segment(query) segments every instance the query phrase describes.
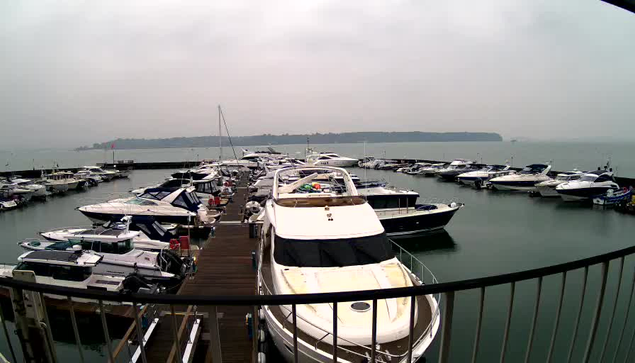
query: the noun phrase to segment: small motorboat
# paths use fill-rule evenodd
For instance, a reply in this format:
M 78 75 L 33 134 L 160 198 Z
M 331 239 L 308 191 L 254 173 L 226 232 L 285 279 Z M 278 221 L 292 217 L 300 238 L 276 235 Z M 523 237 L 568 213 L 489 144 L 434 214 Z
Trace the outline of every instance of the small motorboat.
M 475 170 L 475 164 L 471 161 L 466 160 L 462 159 L 456 159 L 450 163 L 447 167 L 442 168 L 436 171 L 436 176 L 443 180 L 448 181 L 455 181 L 458 175 L 471 171 Z
M 564 201 L 590 201 L 595 197 L 604 195 L 610 190 L 617 192 L 622 188 L 615 182 L 613 174 L 611 171 L 603 170 L 597 170 L 585 173 L 577 180 L 566 182 L 561 184 L 556 187 L 556 192 L 561 196 Z
M 511 170 L 509 165 L 487 165 L 481 169 L 464 173 L 457 176 L 457 181 L 461 184 L 472 186 L 478 189 L 485 187 L 490 179 L 501 176 L 515 173 L 515 171 Z
M 609 189 L 604 195 L 597 196 L 593 198 L 593 204 L 597 205 L 606 206 L 612 206 L 625 201 L 631 200 L 633 194 L 631 189 L 622 188 L 624 189 L 617 191 L 613 189 Z
M 34 276 L 37 283 L 55 286 L 118 292 L 127 291 L 134 292 L 155 293 L 159 291 L 158 286 L 135 274 L 124 276 L 95 273 L 104 258 L 97 254 L 83 252 L 79 246 L 73 251 L 58 251 L 52 250 L 30 251 L 25 253 L 18 257 L 19 265 L 0 265 L 0 278 L 5 278 L 30 281 L 27 275 Z M 67 300 L 66 296 L 44 294 L 49 298 Z M 84 302 L 90 302 L 91 300 L 78 298 L 73 300 Z
M 551 165 L 541 164 L 531 164 L 522 169 L 521 171 L 515 174 L 506 175 L 493 178 L 489 181 L 492 189 L 497 190 L 525 191 L 526 192 L 534 191 L 536 188 L 536 184 L 550 179 L 547 174 L 551 169 Z
M 582 177 L 583 173 L 578 170 L 574 170 L 566 172 L 557 174 L 556 178 L 547 180 L 536 184 L 536 188 L 539 194 L 543 197 L 560 197 L 556 190 L 557 186 L 566 182 L 578 180 Z

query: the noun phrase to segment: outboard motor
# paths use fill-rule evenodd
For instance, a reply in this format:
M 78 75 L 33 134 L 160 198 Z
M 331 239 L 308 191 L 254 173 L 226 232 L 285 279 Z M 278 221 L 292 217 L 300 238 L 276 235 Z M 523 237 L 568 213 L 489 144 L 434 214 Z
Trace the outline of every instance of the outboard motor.
M 133 293 L 140 292 L 146 292 L 150 293 L 155 290 L 156 286 L 147 279 L 136 273 L 132 273 L 124 279 L 123 284 L 124 291 L 135 292 Z
M 158 263 L 162 271 L 174 274 L 176 276 L 182 276 L 184 273 L 184 262 L 181 258 L 175 251 L 167 249 L 162 249 L 158 257 Z

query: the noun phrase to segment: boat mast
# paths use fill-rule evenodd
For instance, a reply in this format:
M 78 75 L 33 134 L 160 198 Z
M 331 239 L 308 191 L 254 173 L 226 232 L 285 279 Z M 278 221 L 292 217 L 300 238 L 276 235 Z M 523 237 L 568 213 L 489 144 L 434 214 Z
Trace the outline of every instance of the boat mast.
M 223 160 L 222 159 L 222 138 L 221 119 L 221 108 L 219 104 L 218 106 L 218 126 L 219 146 L 219 161 Z

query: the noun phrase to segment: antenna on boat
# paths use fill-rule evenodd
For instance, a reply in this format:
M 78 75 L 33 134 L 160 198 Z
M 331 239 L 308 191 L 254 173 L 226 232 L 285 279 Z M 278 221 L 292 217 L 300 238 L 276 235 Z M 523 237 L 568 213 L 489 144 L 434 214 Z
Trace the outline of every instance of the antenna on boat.
M 224 123 L 226 132 L 228 136 L 228 140 L 232 149 L 232 151 L 236 160 L 238 159 L 235 151 L 231 137 L 231 135 L 229 133 L 228 127 L 221 108 L 219 104 L 218 109 L 219 107 L 219 123 L 221 118 L 223 123 Z M 219 136 L 220 134 L 220 126 L 222 126 L 219 124 Z

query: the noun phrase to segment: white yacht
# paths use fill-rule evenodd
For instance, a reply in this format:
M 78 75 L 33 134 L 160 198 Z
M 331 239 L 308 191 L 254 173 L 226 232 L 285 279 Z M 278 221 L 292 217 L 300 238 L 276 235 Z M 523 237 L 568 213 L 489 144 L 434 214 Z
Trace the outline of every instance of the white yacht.
M 424 167 L 420 169 L 418 174 L 416 175 L 421 175 L 427 177 L 431 177 L 437 175 L 435 174 L 447 164 L 443 163 L 437 163 L 431 165 L 427 167 Z
M 512 174 L 516 172 L 510 169 L 510 165 L 487 165 L 481 169 L 460 174 L 457 177 L 457 181 L 462 184 L 473 186 L 477 188 L 484 187 L 490 179 L 497 177 Z
M 74 174 L 75 178 L 80 179 L 86 180 L 88 186 L 95 186 L 104 181 L 102 177 L 97 173 L 93 173 L 92 171 L 88 170 L 81 170 Z
M 110 221 L 104 224 L 93 227 L 71 227 L 59 228 L 39 233 L 41 236 L 50 241 L 87 240 L 104 242 L 108 242 L 114 239 L 121 239 L 128 235 L 132 235 L 132 241 L 136 249 L 151 251 L 160 251 L 170 247 L 169 241 L 179 238 L 174 232 L 176 225 L 163 225 L 157 222 L 153 217 L 143 216 L 126 216 L 120 221 Z
M 21 189 L 25 189 L 32 192 L 32 197 L 37 198 L 45 198 L 47 195 L 46 186 L 36 183 L 34 180 L 19 178 L 9 180 L 10 184 Z
M 93 272 L 101 263 L 103 256 L 91 253 L 85 253 L 78 249 L 74 251 L 59 251 L 47 250 L 27 252 L 18 257 L 19 265 L 0 265 L 0 278 L 8 278 L 21 280 L 23 274 L 34 274 L 36 283 L 56 286 L 119 292 L 134 286 L 133 292 L 155 292 L 157 287 L 145 284 L 143 279 L 132 276 L 106 275 Z M 50 298 L 67 299 L 67 296 L 46 295 Z M 125 283 L 131 279 L 136 280 L 129 284 Z M 86 299 L 76 299 L 81 301 Z
M 411 190 L 404 190 L 386 187 L 384 183 L 377 183 L 367 184 L 356 184 L 359 195 L 364 196 L 375 211 L 389 237 L 403 237 L 444 229 L 458 210 L 463 207 L 463 203 L 434 203 L 416 204 L 420 194 Z
M 440 178 L 444 180 L 451 181 L 455 181 L 457 176 L 466 172 L 474 170 L 474 162 L 468 160 L 460 159 L 456 159 L 447 166 L 443 168 L 438 169 L 435 175 Z
M 501 190 L 524 191 L 533 191 L 536 189 L 535 185 L 539 183 L 550 179 L 547 174 L 551 169 L 551 165 L 539 164 L 531 164 L 522 169 L 520 172 L 513 174 L 501 176 L 490 179 L 490 182 L 492 189 Z
M 95 223 L 101 223 L 114 220 L 121 220 L 125 215 L 136 216 L 152 216 L 160 223 L 173 223 L 187 226 L 196 225 L 211 226 L 219 215 L 217 211 L 210 211 L 202 204 L 194 192 L 193 187 L 168 190 L 161 188 L 146 189 L 144 193 L 139 196 L 112 200 L 107 202 L 79 207 L 78 210 Z
M 318 153 L 312 153 L 309 155 L 307 155 L 307 164 L 315 166 L 325 166 L 346 167 L 350 167 L 358 165 L 358 159 L 351 158 L 339 155 L 333 152 L 322 152 Z
M 598 196 L 605 195 L 609 190 L 618 191 L 620 190 L 620 186 L 615 182 L 612 171 L 600 170 L 593 171 L 584 173 L 579 179 L 563 183 L 556 187 L 556 191 L 564 201 L 586 201 Z
M 33 190 L 10 183 L 0 183 L 0 197 L 18 200 L 22 202 L 26 202 L 30 200 L 34 194 Z
M 107 182 L 111 180 L 116 177 L 117 177 L 117 172 L 108 170 L 104 170 L 103 168 L 96 166 L 83 166 L 83 167 L 79 172 L 87 171 L 94 175 L 101 176 L 102 180 Z
M 259 252 L 258 286 L 261 294 L 305 294 L 383 289 L 421 285 L 420 280 L 396 258 L 383 228 L 371 206 L 359 194 L 345 169 L 329 167 L 284 168 L 276 173 L 271 199 L 266 202 Z M 342 302 L 338 306 L 338 362 L 368 362 L 371 350 L 372 305 L 365 301 Z M 333 312 L 331 304 L 307 304 L 297 306 L 298 347 L 301 361 L 332 362 L 333 338 Z M 377 356 L 380 361 L 407 362 L 411 299 L 377 300 Z M 416 361 L 432 343 L 440 324 L 437 300 L 430 295 L 417 297 L 415 301 L 415 321 L 413 341 L 413 357 Z M 294 360 L 291 306 L 263 306 L 263 313 L 273 341 L 288 362 Z M 300 178 L 288 184 L 282 182 L 288 174 L 294 174 Z M 333 180 L 337 175 L 344 176 L 344 185 Z
M 556 178 L 547 180 L 536 184 L 536 188 L 539 193 L 542 197 L 560 197 L 556 190 L 557 186 L 566 182 L 578 180 L 582 177 L 583 173 L 578 170 L 573 170 L 566 172 L 560 173 L 556 175 Z
M 64 241 L 45 241 L 34 239 L 27 239 L 17 244 L 24 249 L 38 251 L 44 250 L 63 251 L 74 251 L 78 245 L 85 253 L 94 253 L 103 257 L 99 266 L 95 267 L 94 272 L 99 274 L 127 276 L 129 274 L 136 272 L 140 275 L 153 281 L 173 285 L 178 283 L 187 271 L 189 265 L 173 252 L 168 249 L 157 252 L 136 249 L 132 239 L 140 234 L 134 231 L 126 231 L 106 239 L 102 234 L 95 239 L 88 238 L 86 234 L 80 238 L 75 238 Z

